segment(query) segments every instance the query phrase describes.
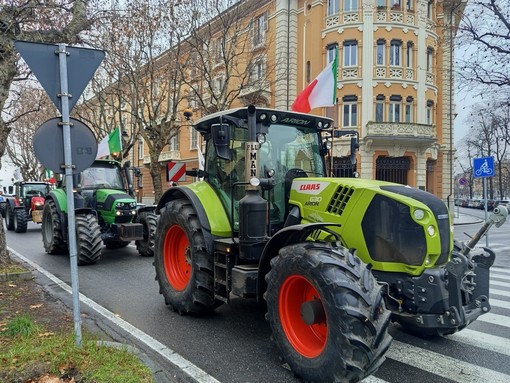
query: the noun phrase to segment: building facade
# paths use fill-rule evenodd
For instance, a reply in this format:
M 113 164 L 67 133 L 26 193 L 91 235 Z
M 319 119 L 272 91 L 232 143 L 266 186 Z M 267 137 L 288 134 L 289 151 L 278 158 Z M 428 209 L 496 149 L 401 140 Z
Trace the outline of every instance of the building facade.
M 232 107 L 250 104 L 289 110 L 298 93 L 310 83 L 337 54 L 338 60 L 337 87 L 337 106 L 314 109 L 311 113 L 332 117 L 338 130 L 356 131 L 359 136 L 359 148 L 356 166 L 349 160 L 350 148 L 347 140 L 333 139 L 333 157 L 330 162 L 335 176 L 351 176 L 355 171 L 360 177 L 396 182 L 429 191 L 447 202 L 453 202 L 452 167 L 453 149 L 452 45 L 455 17 L 442 2 L 431 0 L 273 0 L 260 2 L 259 10 L 251 14 L 246 22 L 247 30 L 258 58 L 255 64 L 246 69 L 254 72 L 254 79 L 263 80 L 264 86 L 245 87 Z M 188 128 L 183 128 L 174 145 L 168 148 L 168 153 L 161 156 L 160 161 L 176 160 L 187 161 L 190 167 L 198 167 L 195 143 L 200 144 L 200 138 L 193 138 L 193 132 Z M 148 177 L 144 177 L 144 195 L 150 197 L 150 183 Z M 200 117 L 200 111 L 195 110 L 195 117 Z

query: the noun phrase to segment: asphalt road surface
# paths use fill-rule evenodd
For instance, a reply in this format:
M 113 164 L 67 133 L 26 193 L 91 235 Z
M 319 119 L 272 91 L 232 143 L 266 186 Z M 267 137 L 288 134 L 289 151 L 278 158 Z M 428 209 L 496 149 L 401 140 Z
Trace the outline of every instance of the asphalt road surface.
M 102 257 L 98 264 L 79 268 L 79 286 L 82 297 L 82 309 L 104 325 L 144 350 L 159 350 L 159 356 L 154 356 L 169 376 L 180 382 L 214 382 L 229 383 L 252 382 L 301 382 L 279 362 L 277 353 L 270 340 L 270 330 L 263 313 L 255 302 L 235 299 L 230 306 L 224 305 L 207 317 L 181 316 L 168 309 L 159 293 L 151 258 L 141 258 L 133 245 L 121 250 L 103 250 Z M 457 334 L 433 340 L 424 340 L 403 332 L 398 325 L 391 325 L 390 332 L 394 339 L 385 362 L 375 375 L 368 378 L 363 382 L 397 382 L 401 383 L 442 382 L 510 382 L 510 222 L 506 222 L 503 226 L 490 232 L 490 244 L 498 253 L 495 265 L 491 270 L 491 300 L 492 310 Z M 53 293 L 70 302 L 69 294 L 61 288 L 62 283 L 71 285 L 69 257 L 48 255 L 44 252 L 40 226 L 29 222 L 29 231 L 23 234 L 7 232 L 8 247 L 56 277 L 39 277 Z M 472 235 L 482 224 L 455 226 L 456 239 L 467 240 L 465 233 Z M 182 367 L 180 371 L 172 369 L 168 359 Z M 483 215 L 483 211 L 460 210 L 467 213 Z M 95 313 L 87 304 L 94 305 L 103 315 Z M 114 321 L 105 319 L 105 315 Z

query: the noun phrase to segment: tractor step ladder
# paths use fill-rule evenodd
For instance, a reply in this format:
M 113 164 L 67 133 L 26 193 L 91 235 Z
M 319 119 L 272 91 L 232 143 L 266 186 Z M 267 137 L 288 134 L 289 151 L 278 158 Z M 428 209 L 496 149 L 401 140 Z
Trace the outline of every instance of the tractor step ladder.
M 228 255 L 220 252 L 214 252 L 214 298 L 222 301 L 229 304 L 229 278 L 230 278 L 227 265 L 227 259 Z

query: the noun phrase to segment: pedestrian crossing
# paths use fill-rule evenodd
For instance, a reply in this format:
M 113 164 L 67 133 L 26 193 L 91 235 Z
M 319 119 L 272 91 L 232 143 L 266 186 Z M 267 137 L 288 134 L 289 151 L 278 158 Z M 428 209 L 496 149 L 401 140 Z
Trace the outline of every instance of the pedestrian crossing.
M 490 296 L 491 311 L 479 317 L 476 321 L 460 332 L 448 336 L 430 339 L 423 339 L 412 336 L 404 332 L 396 325 L 390 328 L 390 333 L 395 338 L 386 356 L 386 361 L 375 374 L 364 379 L 362 383 L 445 382 L 474 383 L 506 383 L 510 381 L 510 269 L 496 267 L 491 269 Z

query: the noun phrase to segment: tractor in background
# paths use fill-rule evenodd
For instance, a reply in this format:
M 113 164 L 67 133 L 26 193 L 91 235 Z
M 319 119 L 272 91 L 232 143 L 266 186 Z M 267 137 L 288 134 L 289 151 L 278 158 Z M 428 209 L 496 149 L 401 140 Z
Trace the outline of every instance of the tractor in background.
M 406 330 L 423 335 L 438 336 L 461 330 L 489 310 L 489 269 L 496 255 L 488 248 L 475 249 L 476 242 L 467 244 L 454 243 L 450 214 L 444 202 L 430 193 L 400 184 L 356 178 L 327 178 L 325 158 L 329 157 L 333 121 L 328 118 L 286 111 L 257 108 L 250 106 L 205 116 L 193 125 L 206 140 L 205 169 L 187 173 L 204 180 L 168 189 L 159 201 L 156 210 L 159 215 L 155 238 L 154 265 L 160 292 L 169 307 L 180 314 L 205 314 L 237 297 L 264 301 L 273 340 L 282 358 L 295 374 L 310 382 L 357 382 L 376 371 L 383 362 L 391 341 L 388 328 L 391 321 L 397 322 Z M 503 207 L 497 210 L 491 224 L 502 225 L 508 211 Z M 356 138 L 352 137 L 351 151 L 357 148 Z
M 119 162 L 112 160 L 97 160 L 88 168 L 74 176 L 73 183 L 75 187 L 74 199 L 76 222 L 76 231 L 78 255 L 78 265 L 95 264 L 100 258 L 103 245 L 108 249 L 115 249 L 124 247 L 134 240 L 141 256 L 152 256 L 153 233 L 155 232 L 154 206 L 137 207 L 129 171 L 131 163 L 127 162 L 122 167 Z M 68 253 L 68 238 L 67 199 L 64 179 L 57 189 L 53 190 L 45 199 L 42 217 L 42 237 L 45 250 L 48 254 Z
M 45 196 L 49 194 L 52 188 L 52 184 L 46 182 L 26 181 L 19 181 L 14 183 L 14 195 L 10 197 L 5 197 L 5 205 L 3 214 L 4 216 L 7 230 L 14 231 L 17 233 L 23 233 L 27 232 L 28 222 L 42 223 L 42 213 L 44 204 Z

